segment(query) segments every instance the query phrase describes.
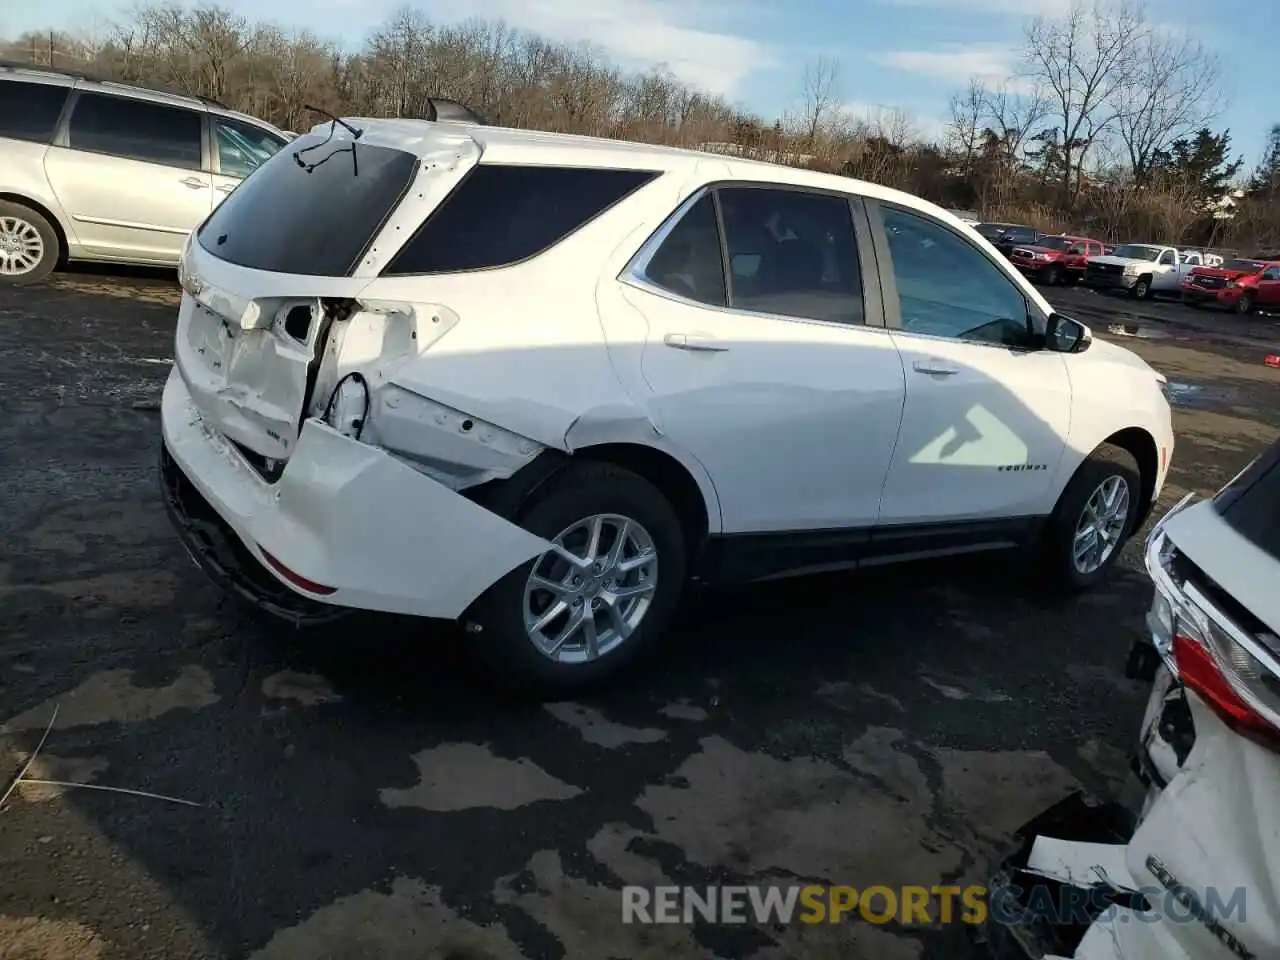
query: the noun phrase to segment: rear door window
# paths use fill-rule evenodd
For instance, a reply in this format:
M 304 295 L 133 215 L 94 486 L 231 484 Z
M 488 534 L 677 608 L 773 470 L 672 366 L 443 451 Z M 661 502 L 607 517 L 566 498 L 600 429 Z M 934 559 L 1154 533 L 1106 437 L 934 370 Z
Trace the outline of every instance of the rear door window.
M 0 137 L 48 144 L 53 138 L 62 111 L 70 91 L 69 87 L 45 83 L 20 81 L 0 81 Z
M 734 308 L 795 318 L 859 325 L 864 320 L 863 295 L 855 234 L 848 198 L 796 190 L 728 186 L 717 191 L 724 226 L 729 266 L 729 302 Z
M 420 275 L 469 271 L 513 265 L 544 252 L 655 177 L 657 172 L 638 170 L 495 164 L 482 164 L 474 168 L 459 185 L 428 218 L 382 272 L 384 276 Z
M 309 134 L 291 142 L 230 193 L 198 231 L 200 245 L 216 257 L 245 267 L 280 273 L 336 277 L 349 276 L 375 236 L 402 199 L 417 170 L 418 158 L 412 153 L 358 142 L 353 157 L 350 140 L 327 141 L 325 135 Z
M 136 99 L 96 93 L 80 93 L 74 106 L 68 130 L 70 148 L 184 169 L 199 170 L 202 165 L 202 112 Z

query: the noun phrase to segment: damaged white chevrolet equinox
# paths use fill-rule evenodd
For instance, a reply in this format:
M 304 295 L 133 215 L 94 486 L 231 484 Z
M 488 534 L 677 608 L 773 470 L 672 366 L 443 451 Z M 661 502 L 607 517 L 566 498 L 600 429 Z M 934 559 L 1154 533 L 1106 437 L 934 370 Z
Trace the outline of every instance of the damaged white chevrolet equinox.
M 1077 590 L 1100 580 L 1150 508 L 1165 479 L 1174 441 L 1163 379 L 1140 359 L 1057 313 L 988 243 L 950 214 L 915 197 L 856 180 L 695 152 L 458 122 L 348 118 L 319 126 L 260 167 L 192 234 L 183 253 L 175 367 L 164 391 L 162 477 L 168 509 L 193 559 L 227 589 L 293 624 L 318 623 L 353 608 L 462 621 L 477 651 L 513 681 L 559 690 L 615 673 L 664 632 L 685 582 L 747 582 L 807 571 L 1013 546 L 1033 549 L 1051 583 Z

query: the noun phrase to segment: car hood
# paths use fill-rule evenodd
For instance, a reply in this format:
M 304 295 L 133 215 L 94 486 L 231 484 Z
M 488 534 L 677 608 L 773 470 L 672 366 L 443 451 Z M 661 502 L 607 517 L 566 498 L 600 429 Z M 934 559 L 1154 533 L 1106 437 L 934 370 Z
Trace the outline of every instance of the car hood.
M 1262 271 L 1259 270 L 1245 270 L 1227 269 L 1216 267 L 1195 267 L 1190 274 L 1192 276 L 1203 276 L 1220 278 L 1224 278 L 1230 280 L 1234 280 L 1244 276 L 1250 276 Z
M 1035 253 L 1047 254 L 1052 256 L 1061 257 L 1065 251 L 1054 248 L 1043 247 L 1037 244 L 1015 244 L 1016 250 L 1026 250 Z
M 1124 258 L 1111 255 L 1089 257 L 1090 264 L 1099 264 L 1125 266 L 1130 264 L 1143 263 L 1155 266 L 1154 261 L 1149 261 L 1130 258 Z
M 1088 354 L 1092 354 L 1094 359 L 1120 365 L 1155 376 L 1156 372 L 1146 361 L 1135 353 L 1119 345 L 1095 337 L 1088 350 Z

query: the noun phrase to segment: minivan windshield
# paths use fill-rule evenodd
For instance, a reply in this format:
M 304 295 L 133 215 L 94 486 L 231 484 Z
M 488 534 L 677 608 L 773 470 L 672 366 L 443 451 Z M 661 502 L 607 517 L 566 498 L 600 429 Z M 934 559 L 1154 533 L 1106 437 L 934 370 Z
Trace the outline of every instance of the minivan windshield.
M 415 154 L 343 138 L 328 139 L 327 133 L 300 136 L 263 163 L 222 202 L 198 230 L 199 245 L 215 257 L 245 267 L 279 273 L 337 277 L 350 276 L 369 245 L 404 196 L 419 164 Z
M 1280 561 L 1280 440 L 1278 440 L 1214 496 L 1213 505 L 1215 510 L 1236 532 L 1273 558 Z
M 1111 255 L 1118 258 L 1148 261 L 1155 261 L 1160 255 L 1163 248 L 1137 244 L 1125 244 L 1116 248 Z

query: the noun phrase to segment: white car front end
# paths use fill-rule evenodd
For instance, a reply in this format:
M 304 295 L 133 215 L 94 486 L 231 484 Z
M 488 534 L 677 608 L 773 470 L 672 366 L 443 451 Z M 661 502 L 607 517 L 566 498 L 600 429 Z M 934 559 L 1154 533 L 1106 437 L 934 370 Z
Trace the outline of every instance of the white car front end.
M 996 883 L 1022 887 L 1015 896 L 996 895 L 1007 907 L 1004 927 L 992 930 L 992 941 L 1017 944 L 1023 955 L 1074 960 L 1229 960 L 1280 956 L 1280 828 L 1272 804 L 1280 794 L 1280 564 L 1276 554 L 1278 457 L 1273 447 L 1210 502 L 1187 497 L 1161 519 L 1148 538 L 1146 558 L 1156 589 L 1150 614 L 1151 646 L 1136 645 L 1130 675 L 1154 677 L 1134 768 L 1145 789 L 1135 827 L 1124 828 L 1125 813 L 1114 808 L 1067 806 L 1026 825 L 1019 849 L 1004 863 Z M 1053 903 L 1089 904 L 1088 916 L 1048 918 L 1028 908 L 1027 889 L 1050 889 Z

